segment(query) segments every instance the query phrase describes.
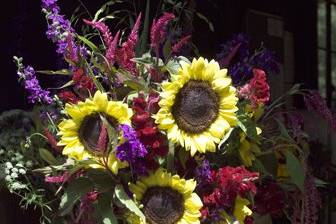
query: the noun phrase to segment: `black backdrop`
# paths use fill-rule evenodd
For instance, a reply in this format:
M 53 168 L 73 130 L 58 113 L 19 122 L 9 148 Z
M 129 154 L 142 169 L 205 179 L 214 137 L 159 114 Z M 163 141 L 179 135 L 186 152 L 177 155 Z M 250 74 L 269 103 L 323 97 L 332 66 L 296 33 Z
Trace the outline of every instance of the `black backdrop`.
M 275 0 L 271 1 L 267 0 L 196 0 L 198 10 L 209 18 L 214 24 L 215 32 L 209 31 L 206 24 L 197 18 L 194 22 L 193 42 L 199 47 L 200 52 L 203 56 L 211 58 L 218 52 L 220 44 L 233 33 L 244 31 L 244 21 L 247 10 L 250 8 L 278 15 L 284 18 L 286 29 L 294 33 L 296 75 L 295 80 L 304 83 L 309 87 L 317 87 L 316 64 L 316 0 Z M 40 9 L 40 0 L 11 0 L 1 5 L 0 23 L 1 21 L 0 70 L 0 111 L 17 108 L 26 109 L 32 107 L 26 103 L 24 90 L 17 82 L 16 69 L 11 56 L 16 55 L 24 57 L 24 63 L 31 65 L 38 69 L 56 69 L 61 64 L 56 54 L 54 45 L 45 37 L 46 23 Z M 0 195 L 1 204 L 10 200 L 7 204 L 9 223 L 38 223 L 33 215 L 24 215 L 17 208 L 17 200 L 12 201 L 12 197 Z M 69 17 L 78 4 L 78 0 L 58 0 L 63 12 Z M 83 0 L 84 4 L 93 12 L 98 9 L 100 5 L 107 1 L 101 0 Z M 42 86 L 46 86 L 55 82 L 55 78 L 47 78 L 39 76 Z M 0 216 L 0 224 L 3 222 Z M 151 5 L 155 9 L 155 4 Z

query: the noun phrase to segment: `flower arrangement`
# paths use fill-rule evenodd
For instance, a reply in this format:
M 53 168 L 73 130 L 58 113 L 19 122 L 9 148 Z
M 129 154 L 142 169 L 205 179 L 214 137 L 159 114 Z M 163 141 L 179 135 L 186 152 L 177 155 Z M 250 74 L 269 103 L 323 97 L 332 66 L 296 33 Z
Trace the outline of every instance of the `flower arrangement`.
M 270 87 L 267 81 L 269 75 L 278 71 L 278 64 L 272 52 L 263 47 L 251 54 L 247 37 L 239 34 L 222 46 L 222 50 L 215 61 L 199 57 L 190 60 L 180 55 L 183 49 L 189 45 L 191 34 L 181 35 L 177 38 L 169 34 L 173 24 L 179 24 L 178 19 L 172 12 L 166 12 L 153 20 L 149 29 L 148 11 L 134 18 L 131 28 L 112 33 L 105 22 L 108 17 L 98 17 L 111 3 L 105 4 L 94 19 L 84 19 L 85 26 L 90 32 L 82 36 L 76 33 L 70 22 L 62 14 L 56 0 L 42 0 L 42 10 L 48 22 L 47 37 L 57 45 L 57 53 L 65 60 L 67 67 L 57 71 L 35 71 L 33 67 L 24 65 L 22 58 L 14 57 L 19 78 L 27 92 L 29 102 L 36 105 L 34 110 L 26 117 L 26 126 L 18 128 L 22 136 L 16 136 L 14 142 L 1 142 L 1 161 L 4 181 L 8 189 L 21 197 L 25 206 L 33 205 L 41 210 L 41 223 L 149 223 L 153 224 L 220 223 L 251 223 L 260 219 L 286 219 L 296 223 L 316 223 L 321 202 L 310 163 L 308 137 L 302 128 L 302 117 L 296 112 L 281 110 L 291 95 L 303 94 L 309 109 L 320 112 L 333 124 L 333 116 L 316 94 L 295 86 L 283 96 L 270 102 Z M 59 75 L 67 76 L 67 83 L 56 90 L 43 90 L 37 78 L 36 74 Z

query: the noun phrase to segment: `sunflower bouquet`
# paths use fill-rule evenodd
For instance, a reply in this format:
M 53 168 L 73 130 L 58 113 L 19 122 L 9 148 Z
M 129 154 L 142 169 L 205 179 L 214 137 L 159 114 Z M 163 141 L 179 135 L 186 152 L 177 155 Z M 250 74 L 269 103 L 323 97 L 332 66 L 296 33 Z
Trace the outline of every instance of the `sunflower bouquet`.
M 31 127 L 24 132 L 25 140 L 18 138 L 17 143 L 10 148 L 5 144 L 0 144 L 5 150 L 0 151 L 5 183 L 9 190 L 22 197 L 22 204 L 33 205 L 41 210 L 41 223 L 122 223 L 179 224 L 212 223 L 253 223 L 253 220 L 279 218 L 306 223 L 316 219 L 320 203 L 319 196 L 309 164 L 309 149 L 307 136 L 302 130 L 300 116 L 278 110 L 292 94 L 305 94 L 296 85 L 286 94 L 270 103 L 270 87 L 267 81 L 267 76 L 277 71 L 279 66 L 273 54 L 263 47 L 251 55 L 248 49 L 248 40 L 242 33 L 226 43 L 215 61 L 199 56 L 190 59 L 179 55 L 190 45 L 191 35 L 169 35 L 180 22 L 172 12 L 165 12 L 155 19 L 149 28 L 148 7 L 144 15 L 130 16 L 133 25 L 130 30 L 126 29 L 111 33 L 102 14 L 112 3 L 105 4 L 93 19 L 83 19 L 85 26 L 85 36 L 76 33 L 70 22 L 62 15 L 56 0 L 42 0 L 42 8 L 48 23 L 47 37 L 57 45 L 57 52 L 65 61 L 64 68 L 57 71 L 36 71 L 30 66 L 24 66 L 22 58 L 15 57 L 19 78 L 27 92 L 29 102 L 35 104 L 34 110 L 26 115 Z M 36 73 L 51 75 L 61 75 L 64 82 L 61 87 L 50 90 L 41 89 Z M 313 92 L 306 93 L 306 98 L 314 110 Z M 302 210 L 309 201 L 310 209 Z M 238 56 L 238 62 L 233 63 L 233 58 Z

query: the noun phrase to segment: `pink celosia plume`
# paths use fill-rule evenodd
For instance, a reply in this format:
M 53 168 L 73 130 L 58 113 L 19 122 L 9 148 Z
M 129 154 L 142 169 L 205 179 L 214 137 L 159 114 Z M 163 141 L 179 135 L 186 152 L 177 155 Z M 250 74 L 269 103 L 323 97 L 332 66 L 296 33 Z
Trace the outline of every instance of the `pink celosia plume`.
M 140 25 L 141 19 L 141 12 L 138 16 L 136 21 L 128 38 L 126 42 L 123 43 L 121 48 L 116 51 L 116 59 L 119 65 L 123 68 L 130 72 L 131 74 L 136 75 L 137 73 L 136 67 L 136 63 L 134 61 L 130 60 L 135 57 L 135 49 L 138 39 L 138 33 Z
M 176 54 L 180 53 L 181 49 L 188 44 L 189 40 L 191 39 L 191 35 L 188 35 L 182 38 L 172 46 L 172 54 Z
M 165 13 L 158 19 L 153 21 L 151 29 L 150 38 L 151 43 L 151 47 L 155 50 L 156 54 L 158 54 L 158 50 L 161 43 L 166 37 L 167 33 L 166 28 L 169 22 L 175 18 L 175 15 L 171 13 Z

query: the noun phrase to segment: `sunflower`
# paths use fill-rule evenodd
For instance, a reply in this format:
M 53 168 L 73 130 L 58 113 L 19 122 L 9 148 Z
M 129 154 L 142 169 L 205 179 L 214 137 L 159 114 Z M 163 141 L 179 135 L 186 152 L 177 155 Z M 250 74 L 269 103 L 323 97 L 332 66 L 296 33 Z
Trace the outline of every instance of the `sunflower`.
M 199 219 L 201 216 L 200 210 L 203 205 L 201 200 L 197 194 L 193 192 L 196 186 L 196 181 L 192 180 L 186 180 L 181 178 L 177 175 L 172 175 L 164 170 L 159 168 L 156 172 L 147 177 L 143 177 L 134 184 L 130 184 L 130 189 L 134 196 L 136 201 L 140 203 L 144 214 L 148 223 L 155 224 L 195 224 L 200 223 Z M 139 220 L 138 222 L 133 222 L 133 224 L 139 224 L 144 223 Z
M 101 131 L 104 129 L 103 120 L 106 120 L 116 131 L 119 124 L 130 124 L 130 119 L 132 115 L 132 112 L 127 105 L 121 102 L 113 101 L 108 101 L 107 94 L 97 91 L 92 99 L 86 99 L 85 102 L 80 102 L 77 104 L 66 104 L 65 111 L 69 116 L 70 118 L 62 121 L 58 126 L 61 139 L 58 145 L 61 146 L 65 146 L 63 150 L 63 154 L 80 161 L 90 159 L 94 160 L 98 162 L 102 159 L 103 153 L 106 149 L 102 148 L 101 139 Z M 108 156 L 108 165 L 113 172 L 117 173 L 119 168 L 123 168 L 127 166 L 127 164 L 122 162 L 117 159 L 114 153 L 110 153 Z M 104 139 L 106 144 L 108 139 Z
M 227 69 L 220 69 L 219 64 L 213 60 L 209 62 L 202 57 L 197 60 L 195 58 L 191 64 L 183 62 L 177 74 L 172 75 L 171 82 L 166 82 L 162 83 L 162 89 L 159 112 L 155 116 L 156 122 L 159 128 L 167 131 L 168 138 L 174 143 L 178 143 L 188 151 L 190 150 L 192 157 L 197 151 L 204 154 L 207 150 L 212 152 L 216 151 L 216 147 L 215 143 L 219 143 L 227 131 L 236 124 L 237 118 L 235 113 L 238 109 L 236 105 L 238 101 L 236 94 L 236 90 L 231 84 L 231 78 L 227 76 Z

